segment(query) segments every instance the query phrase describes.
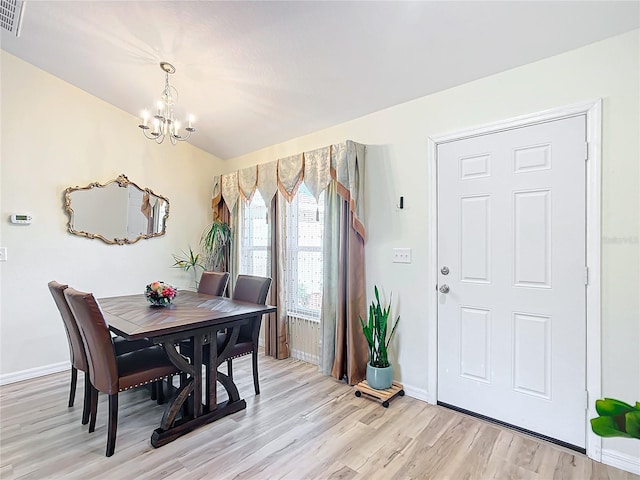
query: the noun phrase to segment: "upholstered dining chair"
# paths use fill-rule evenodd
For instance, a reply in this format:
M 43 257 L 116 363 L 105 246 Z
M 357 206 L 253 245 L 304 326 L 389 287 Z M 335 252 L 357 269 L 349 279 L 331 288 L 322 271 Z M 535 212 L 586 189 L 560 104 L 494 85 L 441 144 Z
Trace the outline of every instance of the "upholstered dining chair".
M 219 272 L 203 271 L 198 288 L 198 292 L 216 296 L 223 296 L 228 284 L 229 276 L 229 272 Z
M 262 315 L 258 315 L 241 327 L 236 343 L 233 347 L 230 356 L 227 360 L 227 374 L 233 380 L 233 369 L 232 360 L 245 355 L 252 354 L 254 387 L 256 394 L 260 394 L 258 371 L 258 340 Z M 248 275 L 238 275 L 232 298 L 238 300 L 265 305 L 267 294 L 271 284 L 271 278 Z M 219 332 L 216 339 L 217 353 L 221 353 L 227 338 L 227 332 Z M 193 353 L 188 342 L 181 342 L 181 353 L 191 358 Z M 207 366 L 207 376 L 210 369 L 208 364 L 210 343 L 203 346 L 203 361 Z
M 84 372 L 84 395 L 82 419 L 82 424 L 85 425 L 89 422 L 91 386 L 88 373 L 88 363 L 84 346 L 79 328 L 66 300 L 64 295 L 64 291 L 69 285 L 61 284 L 55 281 L 50 281 L 48 286 L 63 321 L 67 337 L 70 354 L 71 366 L 71 379 L 70 392 L 68 406 L 73 408 L 75 398 L 78 370 Z M 144 348 L 153 346 L 153 343 L 145 339 L 130 341 L 124 339 L 120 337 L 115 337 L 113 342 L 115 354 L 119 355 Z
M 243 325 L 240 329 L 239 335 L 235 345 L 227 362 L 228 377 L 233 378 L 232 363 L 233 358 L 237 358 L 248 354 L 252 354 L 252 362 L 254 385 L 256 395 L 260 394 L 258 370 L 258 339 L 263 315 L 259 315 L 251 319 L 248 324 Z M 260 304 L 265 304 L 268 292 L 272 281 L 270 277 L 265 277 L 246 275 L 238 275 L 236 281 L 233 291 L 233 299 L 243 301 Z M 218 332 L 217 344 L 220 349 L 226 339 L 226 333 Z M 204 358 L 209 358 L 205 352 Z
M 101 310 L 92 294 L 78 291 L 72 288 L 66 288 L 63 293 L 78 324 L 86 353 L 90 381 L 92 386 L 91 393 L 91 416 L 88 431 L 94 431 L 96 419 L 96 406 L 99 391 L 109 395 L 109 413 L 106 457 L 112 456 L 115 450 L 118 415 L 118 393 L 142 385 L 159 381 L 181 372 L 170 360 L 161 346 L 156 346 L 133 351 L 119 356 L 115 355 L 113 341 Z

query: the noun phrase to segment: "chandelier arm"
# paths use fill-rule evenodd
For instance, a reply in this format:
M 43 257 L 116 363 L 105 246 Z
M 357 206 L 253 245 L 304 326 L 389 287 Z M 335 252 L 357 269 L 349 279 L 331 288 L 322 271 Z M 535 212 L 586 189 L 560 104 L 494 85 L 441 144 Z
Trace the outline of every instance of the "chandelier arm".
M 143 129 L 143 133 L 146 138 L 154 140 L 158 138 L 161 135 L 155 135 L 146 133 L 148 132 L 146 131 L 150 129 Z

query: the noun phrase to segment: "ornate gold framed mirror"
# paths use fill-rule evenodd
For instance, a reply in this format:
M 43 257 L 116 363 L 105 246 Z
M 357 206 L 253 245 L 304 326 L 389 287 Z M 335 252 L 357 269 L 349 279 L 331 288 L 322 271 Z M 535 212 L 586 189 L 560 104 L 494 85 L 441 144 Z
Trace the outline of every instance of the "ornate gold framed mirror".
M 98 238 L 108 244 L 132 244 L 140 240 L 164 235 L 169 214 L 169 202 L 167 198 L 157 194 L 148 188 L 141 188 L 123 174 L 104 184 L 95 182 L 83 187 L 70 187 L 64 190 L 64 209 L 68 216 L 67 229 L 69 233 L 92 239 Z

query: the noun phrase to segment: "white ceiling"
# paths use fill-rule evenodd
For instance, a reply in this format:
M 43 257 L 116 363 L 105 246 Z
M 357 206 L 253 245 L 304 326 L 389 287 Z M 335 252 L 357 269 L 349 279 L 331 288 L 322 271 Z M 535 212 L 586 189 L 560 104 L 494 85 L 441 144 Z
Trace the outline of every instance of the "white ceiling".
M 640 1 L 426 1 L 358 2 L 334 1 L 229 1 L 32 1 L 26 2 L 20 38 L 2 30 L 2 49 L 132 114 L 154 106 L 165 81 L 158 62 L 167 60 L 178 69 L 171 82 L 181 94 L 175 110 L 178 117 L 195 114 L 197 131 L 190 142 L 224 160 L 374 112 L 378 110 L 610 37 L 640 27 Z

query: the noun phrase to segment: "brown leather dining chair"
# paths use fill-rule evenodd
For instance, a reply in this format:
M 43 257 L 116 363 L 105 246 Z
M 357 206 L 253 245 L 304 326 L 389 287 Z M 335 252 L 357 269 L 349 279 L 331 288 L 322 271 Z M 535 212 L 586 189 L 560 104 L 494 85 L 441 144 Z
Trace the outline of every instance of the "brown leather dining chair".
M 112 456 L 115 450 L 118 415 L 118 393 L 142 385 L 159 381 L 172 375 L 180 373 L 179 369 L 172 363 L 161 346 L 156 346 L 138 350 L 117 356 L 115 355 L 113 341 L 101 310 L 92 294 L 78 291 L 72 288 L 66 288 L 64 295 L 78 324 L 85 349 L 88 363 L 88 369 L 91 385 L 91 414 L 89 432 L 94 431 L 96 419 L 95 410 L 99 391 L 109 395 L 109 413 L 106 457 Z
M 251 319 L 249 323 L 241 327 L 238 338 L 227 361 L 227 369 L 229 377 L 233 379 L 232 363 L 232 359 L 251 354 L 252 360 L 254 387 L 256 395 L 260 394 L 258 370 L 258 339 L 263 315 L 259 315 Z M 265 304 L 268 292 L 272 281 L 270 277 L 265 277 L 246 275 L 238 275 L 236 281 L 233 292 L 233 299 L 236 300 L 260 304 Z M 217 342 L 219 350 L 226 340 L 226 333 L 220 332 L 218 335 Z M 204 358 L 209 358 L 205 351 Z
M 254 387 L 256 394 L 260 394 L 258 371 L 258 340 L 262 316 L 262 314 L 253 318 L 246 324 L 241 327 L 236 343 L 233 347 L 230 356 L 227 361 L 227 374 L 233 380 L 232 360 L 245 355 L 252 354 Z M 238 275 L 232 298 L 236 300 L 260 304 L 264 306 L 271 282 L 271 278 L 247 275 Z M 227 332 L 218 332 L 216 342 L 219 354 L 222 350 L 227 339 Z M 181 345 L 181 353 L 192 358 L 191 346 L 184 341 Z M 203 362 L 208 362 L 210 344 L 203 346 Z M 207 363 L 206 371 L 209 372 L 210 367 Z
M 82 424 L 85 425 L 89 422 L 91 386 L 88 374 L 88 363 L 85 350 L 79 328 L 75 319 L 64 296 L 64 291 L 69 285 L 61 284 L 55 281 L 50 281 L 48 286 L 63 321 L 67 337 L 70 354 L 71 366 L 71 379 L 70 392 L 68 406 L 73 407 L 75 398 L 78 370 L 84 372 L 84 397 L 82 419 Z M 114 354 L 119 355 L 144 348 L 153 346 L 153 343 L 145 339 L 130 341 L 124 339 L 120 337 L 114 337 Z
M 198 288 L 198 292 L 216 296 L 223 296 L 227 287 L 229 276 L 229 272 L 219 272 L 203 271 Z

